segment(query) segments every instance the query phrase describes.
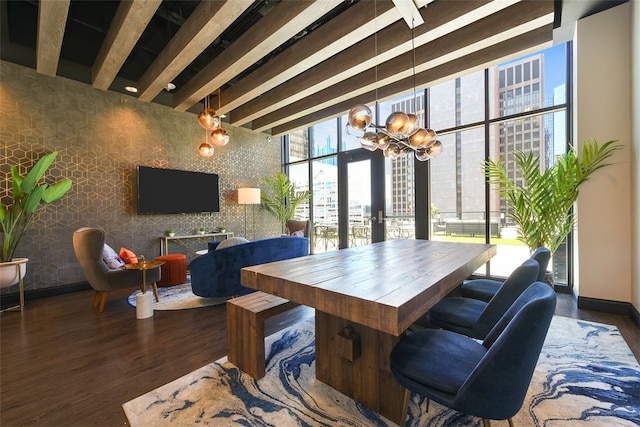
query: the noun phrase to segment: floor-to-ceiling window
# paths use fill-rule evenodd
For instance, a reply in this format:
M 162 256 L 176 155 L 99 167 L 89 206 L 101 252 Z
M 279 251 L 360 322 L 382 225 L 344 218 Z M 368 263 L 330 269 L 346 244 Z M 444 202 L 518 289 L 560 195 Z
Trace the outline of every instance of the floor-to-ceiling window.
M 385 239 L 416 238 L 416 224 L 422 221 L 428 224 L 430 238 L 451 241 L 488 242 L 498 244 L 498 255 L 492 259 L 487 272 L 484 267 L 476 273 L 504 277 L 529 256 L 528 248 L 517 239 L 517 228 L 509 221 L 508 208 L 495 189 L 486 186 L 483 170 L 484 158 L 503 159 L 511 176 L 517 180 L 518 174 L 514 162 L 514 151 L 532 152 L 541 158 L 542 168 L 548 167 L 557 155 L 565 152 L 568 141 L 568 61 L 570 45 L 563 44 L 482 70 L 477 70 L 372 106 L 373 113 L 381 118 L 380 123 L 393 111 L 415 112 L 423 125 L 436 130 L 444 148 L 443 153 L 430 161 L 428 182 L 416 182 L 417 161 L 411 156 L 385 160 Z M 292 177 L 306 174 L 305 184 L 313 193 L 311 206 L 301 207 L 300 217 L 310 218 L 319 228 L 315 245 L 316 252 L 337 249 L 338 193 L 337 152 L 360 150 L 358 140 L 345 130 L 345 115 L 318 124 L 283 138 L 286 147 L 284 165 Z M 564 244 L 552 259 L 556 283 L 569 283 L 568 248 Z M 416 208 L 416 196 L 420 197 L 427 191 L 430 203 L 425 213 Z M 360 204 L 362 226 L 366 229 L 368 211 L 366 206 Z

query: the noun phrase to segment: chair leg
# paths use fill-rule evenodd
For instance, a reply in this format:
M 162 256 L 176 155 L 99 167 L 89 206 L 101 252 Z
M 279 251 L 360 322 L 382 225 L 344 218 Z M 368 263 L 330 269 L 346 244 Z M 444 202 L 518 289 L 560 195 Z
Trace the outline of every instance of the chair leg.
M 483 424 L 483 427 L 491 427 L 491 424 L 489 419 L 484 419 L 482 420 Z
M 155 298 L 156 302 L 159 302 L 159 295 L 157 286 L 156 282 L 153 282 L 152 285 Z
M 97 291 L 95 291 L 94 295 L 94 299 L 93 304 L 94 308 L 98 306 L 100 300 L 100 296 L 101 292 Z
M 509 418 L 508 421 L 510 427 L 514 427 L 513 423 L 512 418 Z
M 105 291 L 101 292 L 101 297 L 99 307 L 99 313 L 101 313 L 103 312 L 107 296 L 107 292 L 103 292 Z

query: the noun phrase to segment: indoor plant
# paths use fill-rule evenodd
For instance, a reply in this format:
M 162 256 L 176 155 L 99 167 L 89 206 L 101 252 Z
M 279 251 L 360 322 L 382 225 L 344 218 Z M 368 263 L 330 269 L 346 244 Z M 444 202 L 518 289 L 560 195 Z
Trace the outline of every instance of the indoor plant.
M 58 155 L 58 152 L 52 152 L 41 157 L 23 178 L 20 174 L 17 165 L 11 165 L 12 201 L 8 206 L 0 205 L 0 224 L 2 235 L 2 251 L 0 255 L 0 264 L 12 260 L 16 249 L 25 232 L 36 218 L 39 208 L 59 199 L 64 196 L 71 187 L 72 181 L 67 178 L 52 184 L 39 182 Z
M 508 177 L 502 158 L 497 163 L 490 159 L 485 162 L 485 174 L 490 184 L 498 185 L 500 194 L 507 200 L 508 208 L 507 215 L 518 227 L 518 239 L 524 242 L 532 252 L 539 247 L 548 247 L 553 254 L 564 241 L 574 226 L 576 219 L 571 209 L 579 194 L 579 186 L 588 179 L 593 172 L 608 165 L 605 161 L 612 156 L 615 150 L 622 148 L 615 140 L 609 141 L 600 146 L 596 140 L 585 141 L 579 156 L 573 145 L 564 155 L 558 157 L 553 165 L 541 174 L 539 157 L 534 157 L 533 153 L 516 152 L 515 156 L 517 168 L 522 181 L 514 182 Z
M 286 227 L 286 221 L 293 218 L 297 207 L 310 199 L 310 192 L 306 190 L 298 191 L 285 173 L 278 172 L 274 176 L 267 178 L 263 178 L 259 181 L 266 186 L 266 190 L 261 191 L 261 207 L 277 218 L 281 225 L 283 232 Z

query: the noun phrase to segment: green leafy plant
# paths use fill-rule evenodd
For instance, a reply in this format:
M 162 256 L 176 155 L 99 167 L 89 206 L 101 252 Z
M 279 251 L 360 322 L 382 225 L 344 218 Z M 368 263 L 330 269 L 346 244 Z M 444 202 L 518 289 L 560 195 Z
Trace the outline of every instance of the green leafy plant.
M 267 187 L 261 193 L 261 207 L 277 218 L 280 223 L 283 231 L 285 229 L 287 220 L 293 219 L 296 209 L 300 204 L 308 201 L 311 195 L 309 191 L 305 190 L 298 191 L 285 173 L 278 172 L 274 176 L 267 178 L 263 178 L 259 181 Z
M 30 226 L 36 217 L 40 207 L 58 200 L 68 192 L 72 184 L 71 179 L 64 179 L 53 184 L 39 182 L 58 155 L 58 152 L 53 152 L 40 158 L 36 164 L 31 168 L 25 177 L 20 176 L 17 165 L 11 165 L 12 191 L 12 203 L 8 206 L 0 205 L 0 223 L 2 234 L 2 250 L 0 262 L 7 262 L 12 260 L 15 251 L 25 232 Z
M 583 144 L 580 156 L 574 147 L 558 158 L 552 166 L 541 173 L 540 159 L 532 153 L 515 152 L 516 163 L 522 182 L 514 182 L 508 176 L 502 158 L 497 162 L 488 159 L 484 164 L 485 174 L 490 184 L 498 185 L 500 195 L 506 199 L 509 206 L 507 215 L 518 227 L 518 238 L 522 241 L 533 251 L 539 247 L 547 247 L 554 253 L 575 225 L 576 218 L 571 208 L 579 196 L 579 186 L 583 183 L 597 170 L 608 165 L 605 161 L 612 156 L 615 150 L 622 148 L 614 139 L 599 146 L 597 140 L 593 139 Z

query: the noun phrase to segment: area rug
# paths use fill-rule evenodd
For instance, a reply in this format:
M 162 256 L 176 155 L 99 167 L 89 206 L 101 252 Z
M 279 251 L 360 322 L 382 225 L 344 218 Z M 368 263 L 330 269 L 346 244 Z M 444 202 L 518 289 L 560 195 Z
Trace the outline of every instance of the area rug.
M 396 426 L 393 423 L 315 379 L 313 317 L 267 338 L 267 375 L 257 382 L 223 358 L 124 404 L 123 408 L 131 426 L 201 425 L 216 426 Z M 569 426 L 640 426 L 640 367 L 618 330 L 612 326 L 555 316 L 553 320 L 523 407 L 513 420 L 516 426 L 564 427 Z M 427 414 L 425 399 L 412 393 L 408 410 L 407 426 L 436 426 L 449 427 L 482 426 L 480 419 L 459 413 L 432 402 Z M 493 427 L 506 426 L 506 421 L 492 421 Z
M 178 310 L 198 308 L 222 304 L 226 303 L 229 297 L 219 298 L 207 298 L 198 296 L 193 294 L 189 278 L 187 278 L 187 282 L 181 285 L 166 287 L 158 287 L 159 301 L 153 300 L 153 310 Z M 136 296 L 142 292 L 138 290 L 128 297 L 128 302 L 132 307 L 136 307 Z

